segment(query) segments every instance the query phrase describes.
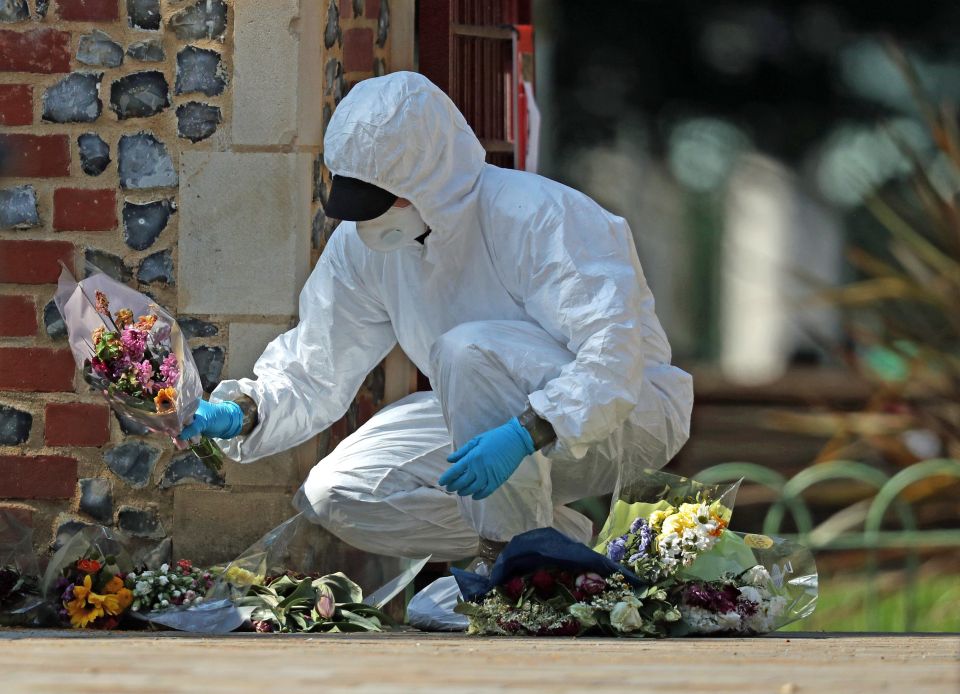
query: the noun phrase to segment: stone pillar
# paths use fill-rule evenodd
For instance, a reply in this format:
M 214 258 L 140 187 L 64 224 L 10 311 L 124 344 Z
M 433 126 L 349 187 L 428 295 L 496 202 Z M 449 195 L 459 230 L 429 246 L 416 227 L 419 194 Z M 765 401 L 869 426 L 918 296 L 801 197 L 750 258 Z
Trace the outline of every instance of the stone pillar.
M 266 343 L 297 322 L 297 294 L 333 228 L 320 209 L 330 179 L 322 164 L 322 135 L 334 107 L 356 81 L 386 71 L 391 54 L 389 0 L 187 0 L 170 4 L 160 0 L 24 1 L 0 3 L 0 318 L 0 507 L 11 507 L 34 525 L 37 548 L 43 551 L 86 524 L 101 523 L 129 531 L 138 552 L 165 555 L 207 551 L 200 561 L 221 561 L 292 513 L 291 494 L 324 450 L 384 403 L 382 368 L 372 374 L 344 422 L 299 449 L 247 467 L 227 461 L 222 475 L 212 474 L 193 456 L 111 414 L 102 400 L 76 377 L 62 322 L 51 300 L 61 261 L 82 276 L 86 260 L 176 312 L 209 391 L 221 378 L 248 375 Z M 394 0 L 411 13 L 413 3 Z

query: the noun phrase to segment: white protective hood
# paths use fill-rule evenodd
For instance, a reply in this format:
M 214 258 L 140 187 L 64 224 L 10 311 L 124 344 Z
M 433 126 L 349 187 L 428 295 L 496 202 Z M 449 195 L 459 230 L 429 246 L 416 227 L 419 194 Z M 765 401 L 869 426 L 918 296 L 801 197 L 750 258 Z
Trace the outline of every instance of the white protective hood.
M 558 453 L 583 461 L 585 475 L 596 457 L 622 465 L 629 480 L 637 469 L 662 467 L 688 438 L 692 391 L 689 375 L 670 365 L 670 348 L 657 317 L 627 223 L 579 192 L 534 174 L 504 169 L 484 163 L 484 150 L 451 100 L 421 74 L 402 72 L 359 82 L 338 106 L 326 130 L 324 158 L 331 172 L 368 181 L 412 202 L 432 230 L 423 249 L 410 247 L 384 254 L 365 247 L 351 222 L 340 223 L 300 296 L 300 324 L 271 343 L 253 369 L 258 378 L 222 382 L 213 398 L 227 398 L 243 391 L 259 403 L 261 423 L 248 437 L 222 442 L 229 456 L 247 461 L 282 451 L 325 429 L 343 415 L 367 374 L 398 341 L 417 367 L 431 378 L 430 350 L 441 335 L 464 323 L 489 320 L 523 321 L 537 325 L 576 357 L 539 391 L 530 394 L 529 402 L 558 432 Z
M 421 74 L 409 72 L 397 72 L 382 78 L 360 81 L 339 105 L 328 126 L 324 141 L 324 161 L 333 174 L 356 178 L 378 186 L 412 202 L 432 232 L 426 260 L 434 261 L 439 248 L 456 234 L 476 225 L 475 207 L 477 203 L 479 180 L 485 165 L 485 151 L 460 112 L 447 96 Z

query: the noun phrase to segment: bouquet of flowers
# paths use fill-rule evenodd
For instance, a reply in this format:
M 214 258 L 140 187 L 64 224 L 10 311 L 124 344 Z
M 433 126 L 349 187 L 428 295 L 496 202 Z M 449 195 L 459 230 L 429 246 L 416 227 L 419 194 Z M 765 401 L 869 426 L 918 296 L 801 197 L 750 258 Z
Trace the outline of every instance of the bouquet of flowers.
M 131 565 L 120 536 L 101 526 L 91 526 L 83 529 L 71 537 L 56 553 L 50 561 L 43 579 L 42 592 L 48 603 L 56 606 L 61 621 L 75 628 L 115 629 L 133 604 L 133 593 L 125 586 L 125 577 Z
M 37 559 L 32 546 L 32 532 L 30 528 L 21 524 L 13 514 L 6 510 L 0 510 L 0 626 L 17 626 L 38 625 L 44 621 L 41 611 L 44 602 L 40 597 Z
M 501 553 L 489 578 L 454 570 L 464 600 L 456 609 L 469 618 L 469 632 L 482 634 L 573 635 L 588 633 L 655 637 L 721 633 L 766 633 L 812 613 L 816 601 L 817 575 L 810 551 L 781 538 L 735 533 L 728 528 L 738 484 L 713 487 L 661 472 L 651 472 L 620 494 L 600 535 L 600 542 L 593 551 L 551 529 L 534 530 L 514 538 Z
M 263 633 L 278 632 L 378 632 L 391 622 L 378 608 L 363 603 L 363 593 L 359 586 L 342 573 L 338 572 L 324 576 L 286 571 L 280 575 L 270 577 L 259 585 L 252 585 L 248 594 L 238 602 L 241 608 L 251 608 L 250 618 L 255 631 Z
M 201 604 L 206 594 L 214 585 L 214 574 L 210 571 L 201 570 L 193 566 L 190 560 L 180 560 L 172 567 L 164 562 L 157 570 L 144 569 L 127 573 L 124 584 L 133 594 L 132 610 L 141 613 L 147 613 L 174 608 L 185 608 Z
M 202 395 L 200 379 L 190 351 L 176 321 L 149 298 L 98 272 L 78 283 L 64 267 L 54 299 L 67 327 L 71 350 L 85 380 L 104 395 L 114 409 L 153 431 L 176 437 L 195 412 Z M 222 466 L 222 454 L 212 440 L 205 437 L 192 449 L 205 463 L 217 470 Z M 175 438 L 178 447 L 186 447 Z

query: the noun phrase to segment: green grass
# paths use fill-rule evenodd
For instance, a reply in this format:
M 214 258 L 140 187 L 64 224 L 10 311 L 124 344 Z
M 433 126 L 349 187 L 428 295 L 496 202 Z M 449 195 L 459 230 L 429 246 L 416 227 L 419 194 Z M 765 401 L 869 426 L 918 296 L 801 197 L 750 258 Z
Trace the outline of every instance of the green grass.
M 865 576 L 849 576 L 821 577 L 819 598 L 816 611 L 808 618 L 785 627 L 784 631 L 872 631 L 895 632 L 909 631 L 924 632 L 960 632 L 960 574 L 924 576 L 918 579 L 915 592 L 917 610 L 915 622 L 908 627 L 906 617 L 907 588 L 901 583 L 892 585 L 881 577 L 877 583 L 884 587 L 871 592 Z

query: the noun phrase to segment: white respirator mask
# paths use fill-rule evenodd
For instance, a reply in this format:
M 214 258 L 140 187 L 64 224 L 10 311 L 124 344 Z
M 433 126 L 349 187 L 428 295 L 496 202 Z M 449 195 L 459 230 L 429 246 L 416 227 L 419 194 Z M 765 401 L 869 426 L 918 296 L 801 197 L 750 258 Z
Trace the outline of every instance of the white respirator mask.
M 383 214 L 371 220 L 356 222 L 357 232 L 364 243 L 371 249 L 381 252 L 389 252 L 408 246 L 417 244 L 416 239 L 424 235 L 427 230 L 426 224 L 414 206 L 410 205 L 404 207 L 393 206 Z

